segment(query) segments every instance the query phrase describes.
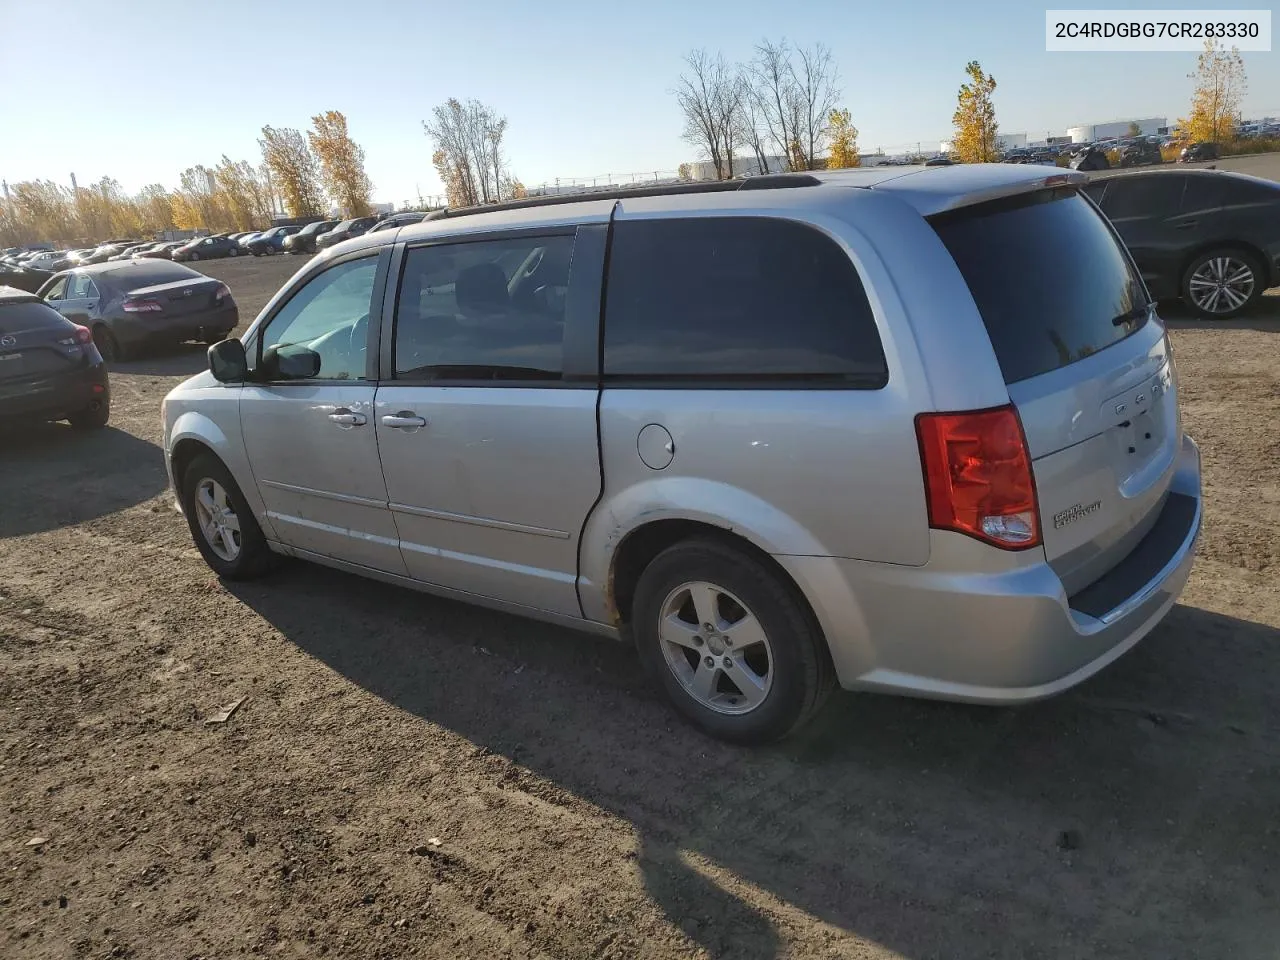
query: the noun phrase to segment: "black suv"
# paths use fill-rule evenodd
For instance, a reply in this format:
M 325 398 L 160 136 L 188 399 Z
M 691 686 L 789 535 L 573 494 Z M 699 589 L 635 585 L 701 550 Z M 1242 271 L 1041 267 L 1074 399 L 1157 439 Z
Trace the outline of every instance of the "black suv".
M 1217 160 L 1220 156 L 1217 144 L 1212 142 L 1196 142 L 1183 148 L 1179 156 L 1179 162 L 1189 162 Z
M 68 419 L 73 427 L 88 429 L 102 428 L 108 423 L 110 399 L 108 373 L 89 329 L 61 316 L 36 295 L 0 285 L 0 422 L 54 420 Z
M 1159 165 L 1164 161 L 1159 145 L 1143 138 L 1126 143 L 1120 150 L 1119 165 L 1123 167 L 1129 167 L 1147 165 Z
M 1280 282 L 1280 183 L 1233 172 L 1185 169 L 1136 173 L 1095 178 L 1084 188 L 1108 216 L 1129 249 L 1152 295 L 1157 299 L 1180 298 L 1204 317 L 1227 318 L 1246 310 L 1269 287 Z

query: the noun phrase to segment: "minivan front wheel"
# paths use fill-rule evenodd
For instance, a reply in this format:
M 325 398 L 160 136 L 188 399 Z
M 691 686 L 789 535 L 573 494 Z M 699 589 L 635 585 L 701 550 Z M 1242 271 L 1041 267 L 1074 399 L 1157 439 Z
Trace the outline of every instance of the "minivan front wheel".
M 634 597 L 632 625 L 641 659 L 682 714 L 707 733 L 729 742 L 752 744 L 778 740 L 804 724 L 819 709 L 835 684 L 824 640 L 803 603 L 778 574 L 747 553 L 719 540 L 700 539 L 681 542 L 660 553 L 642 573 Z
M 198 454 L 185 469 L 182 484 L 183 509 L 196 546 L 207 563 L 219 577 L 229 580 L 253 579 L 269 570 L 274 558 L 244 496 L 226 466 L 214 454 Z
M 1238 249 L 1212 250 L 1199 256 L 1190 264 L 1184 274 L 1182 288 L 1184 300 L 1199 314 L 1206 317 L 1223 319 L 1237 315 L 1252 305 L 1261 294 L 1264 286 L 1260 267 L 1252 256 Z

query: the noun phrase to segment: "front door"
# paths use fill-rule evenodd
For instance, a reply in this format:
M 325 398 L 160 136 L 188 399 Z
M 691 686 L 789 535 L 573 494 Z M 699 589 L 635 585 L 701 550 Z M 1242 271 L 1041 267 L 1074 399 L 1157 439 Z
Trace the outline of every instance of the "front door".
M 405 251 L 393 342 L 376 400 L 377 433 L 390 504 L 410 575 L 425 582 L 571 616 L 581 616 L 576 587 L 579 533 L 600 491 L 594 368 L 580 381 L 566 367 L 567 345 L 583 327 L 573 318 L 583 316 L 594 338 L 598 321 L 599 259 L 576 256 L 573 228 L 556 232 L 414 247 Z M 570 308 L 570 258 L 575 262 L 574 289 L 580 284 L 595 306 Z M 579 264 L 595 259 L 595 271 Z
M 50 304 L 64 316 L 76 323 L 90 327 L 99 316 L 100 293 L 91 276 L 81 273 L 73 273 L 68 277 L 66 287 L 60 300 Z
M 246 384 L 240 404 L 242 434 L 253 472 L 273 529 L 288 546 L 392 573 L 405 574 L 378 455 L 373 406 L 375 386 L 368 374 L 369 317 L 380 277 L 378 253 L 336 262 L 311 278 L 269 320 L 257 338 L 256 365 L 268 382 Z
M 1177 297 L 1180 280 L 1178 272 L 1183 253 L 1188 245 L 1188 232 L 1196 229 L 1195 221 L 1181 216 L 1182 198 L 1187 176 L 1170 172 L 1147 173 L 1109 177 L 1101 206 L 1129 250 L 1148 288 L 1157 299 Z

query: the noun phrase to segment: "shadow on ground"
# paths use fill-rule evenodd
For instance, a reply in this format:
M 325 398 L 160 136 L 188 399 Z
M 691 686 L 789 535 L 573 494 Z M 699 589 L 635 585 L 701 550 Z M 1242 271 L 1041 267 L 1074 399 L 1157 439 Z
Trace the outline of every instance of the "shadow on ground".
M 1280 885 L 1274 865 L 1280 838 L 1280 778 L 1276 778 L 1280 632 L 1181 605 L 1136 650 L 1081 688 L 1041 705 L 1002 710 L 839 693 L 811 730 L 783 746 L 750 752 L 710 741 L 680 723 L 641 679 L 635 655 L 626 647 L 295 563 L 263 583 L 232 586 L 237 596 L 307 652 L 396 707 L 451 730 L 631 822 L 640 838 L 639 864 L 647 890 L 669 916 L 716 958 L 773 958 L 787 953 L 785 930 L 733 889 L 742 884 L 823 920 L 909 957 L 1150 956 L 1270 957 L 1280 933 Z
M 181 344 L 143 348 L 134 358 L 113 364 L 111 368 L 112 373 L 126 375 L 162 376 L 188 377 L 208 369 L 207 345 L 200 343 L 179 343 Z
M 110 426 L 96 431 L 78 431 L 63 423 L 44 423 L 0 431 L 0 538 L 30 534 L 84 522 L 142 503 L 162 492 L 168 484 L 161 447 Z
M 1159 314 L 1172 330 L 1188 329 L 1245 330 L 1280 333 L 1280 288 L 1262 297 L 1246 312 L 1235 318 L 1223 320 L 1206 319 L 1199 316 L 1179 301 L 1160 303 Z

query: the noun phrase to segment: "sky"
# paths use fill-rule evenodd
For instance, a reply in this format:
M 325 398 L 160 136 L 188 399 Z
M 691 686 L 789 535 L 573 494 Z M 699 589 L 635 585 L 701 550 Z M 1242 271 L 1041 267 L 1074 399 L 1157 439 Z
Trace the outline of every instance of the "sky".
M 11 183 L 38 177 L 85 184 L 110 175 L 131 192 L 152 181 L 176 187 L 180 170 L 198 163 L 214 166 L 222 155 L 261 162 L 257 139 L 262 125 L 307 128 L 312 115 L 332 108 L 345 113 L 353 138 L 363 147 L 376 201 L 398 204 L 442 192 L 421 122 L 447 97 L 477 98 L 509 118 L 506 148 L 512 171 L 525 185 L 659 170 L 667 175 L 698 152 L 681 139 L 682 121 L 673 93 L 685 54 L 697 47 L 745 61 L 761 38 L 829 46 L 863 151 L 920 145 L 929 152 L 948 136 L 965 62 L 975 58 L 999 83 L 994 98 L 1000 131 L 1039 138 L 1072 125 L 1187 113 L 1195 53 L 1046 53 L 1043 5 L 997 0 L 852 3 L 848 0 L 696 2 L 437 2 L 433 0 L 308 0 L 304 3 L 164 0 L 0 1 L 0 177 Z M 1250 85 L 1243 104 L 1245 116 L 1280 115 L 1280 57 L 1275 53 L 1244 53 Z M 1176 8 L 1187 4 L 1128 1 L 1122 8 Z M 1197 1 L 1195 8 L 1239 9 L 1246 3 Z

